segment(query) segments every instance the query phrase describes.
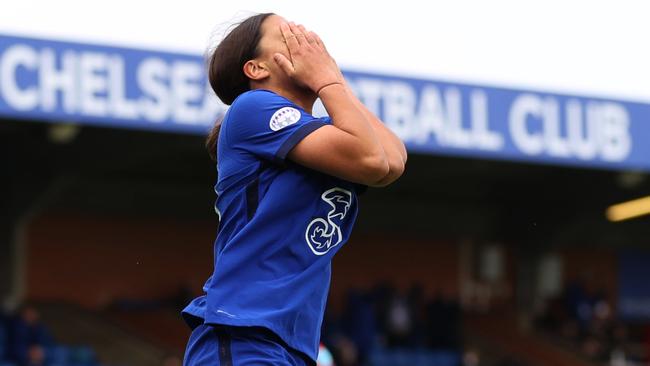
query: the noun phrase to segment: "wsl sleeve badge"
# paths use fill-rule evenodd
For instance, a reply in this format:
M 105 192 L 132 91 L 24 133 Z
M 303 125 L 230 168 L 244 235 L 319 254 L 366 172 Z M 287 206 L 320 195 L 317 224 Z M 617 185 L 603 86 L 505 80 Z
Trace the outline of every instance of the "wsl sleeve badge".
M 300 111 L 295 108 L 291 107 L 283 107 L 275 112 L 272 116 L 270 120 L 269 126 L 273 131 L 277 131 L 286 127 L 299 121 L 301 117 Z

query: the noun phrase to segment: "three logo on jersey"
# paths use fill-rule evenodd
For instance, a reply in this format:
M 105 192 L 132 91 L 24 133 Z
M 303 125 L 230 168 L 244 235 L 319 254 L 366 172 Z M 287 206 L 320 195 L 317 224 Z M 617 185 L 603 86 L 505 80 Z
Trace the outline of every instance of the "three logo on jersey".
M 350 191 L 336 187 L 326 191 L 321 195 L 321 199 L 331 206 L 331 210 L 327 213 L 327 217 L 323 218 L 319 217 L 312 220 L 307 227 L 305 234 L 306 241 L 313 253 L 320 256 L 325 254 L 338 245 L 343 241 L 343 235 L 341 229 L 341 225 L 351 206 L 352 198 L 352 194 Z M 301 115 L 300 111 L 292 107 L 283 107 L 275 112 L 272 116 L 269 122 L 269 126 L 273 131 L 277 131 L 283 128 L 296 123 L 300 120 Z
M 351 206 L 352 198 L 352 194 L 350 191 L 336 187 L 326 191 L 321 195 L 321 199 L 330 205 L 331 209 L 327 214 L 326 218 L 314 218 L 307 227 L 305 234 L 306 241 L 313 253 L 317 255 L 324 255 L 343 241 L 343 235 L 341 229 L 341 225 Z

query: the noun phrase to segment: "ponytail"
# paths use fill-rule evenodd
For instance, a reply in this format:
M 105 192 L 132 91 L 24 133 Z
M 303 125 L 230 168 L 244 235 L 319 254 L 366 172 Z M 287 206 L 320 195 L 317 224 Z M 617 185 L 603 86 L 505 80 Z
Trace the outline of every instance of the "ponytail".
M 257 57 L 260 53 L 259 44 L 262 34 L 261 29 L 263 21 L 274 13 L 264 13 L 251 16 L 240 23 L 232 29 L 212 52 L 208 61 L 208 80 L 215 93 L 225 105 L 231 105 L 239 95 L 251 89 L 250 81 L 243 71 L 243 67 L 246 62 Z M 212 160 L 217 161 L 217 146 L 220 128 L 224 117 L 220 116 L 207 137 L 205 145 Z
M 224 117 L 220 117 L 215 123 L 213 127 L 209 133 L 206 139 L 205 145 L 209 155 L 211 159 L 215 162 L 217 161 L 217 144 L 222 123 Z

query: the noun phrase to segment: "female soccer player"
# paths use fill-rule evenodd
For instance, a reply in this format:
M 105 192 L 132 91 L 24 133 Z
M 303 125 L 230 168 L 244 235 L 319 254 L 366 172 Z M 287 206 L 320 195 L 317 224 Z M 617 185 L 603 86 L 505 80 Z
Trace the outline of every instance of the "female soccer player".
M 274 14 L 259 14 L 246 19 L 227 35 L 212 54 L 209 65 L 209 80 L 217 96 L 230 107 L 221 124 L 216 126 L 208 138 L 208 147 L 217 157 L 216 210 L 221 221 L 214 247 L 214 272 L 204 286 L 205 295 L 194 300 L 183 311 L 184 318 L 193 330 L 186 349 L 184 365 L 314 365 L 318 353 L 320 329 L 329 288 L 332 257 L 348 239 L 357 214 L 357 191 L 364 186 L 383 187 L 393 182 L 402 174 L 407 156 L 403 143 L 362 105 L 348 87 L 338 67 L 317 35 Z M 316 118 L 312 116 L 312 106 L 319 96 L 330 117 Z

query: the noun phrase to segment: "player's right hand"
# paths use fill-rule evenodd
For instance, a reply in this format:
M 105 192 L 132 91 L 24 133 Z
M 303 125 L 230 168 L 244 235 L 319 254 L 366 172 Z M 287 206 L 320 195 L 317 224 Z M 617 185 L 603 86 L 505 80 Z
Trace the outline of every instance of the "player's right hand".
M 280 26 L 282 34 L 289 51 L 290 59 L 280 53 L 274 54 L 274 59 L 285 73 L 300 86 L 308 88 L 316 93 L 326 86 L 334 84 L 343 84 L 344 82 L 340 69 L 334 60 L 329 54 L 323 43 L 315 33 L 307 31 L 303 26 L 292 23 L 282 23 Z

